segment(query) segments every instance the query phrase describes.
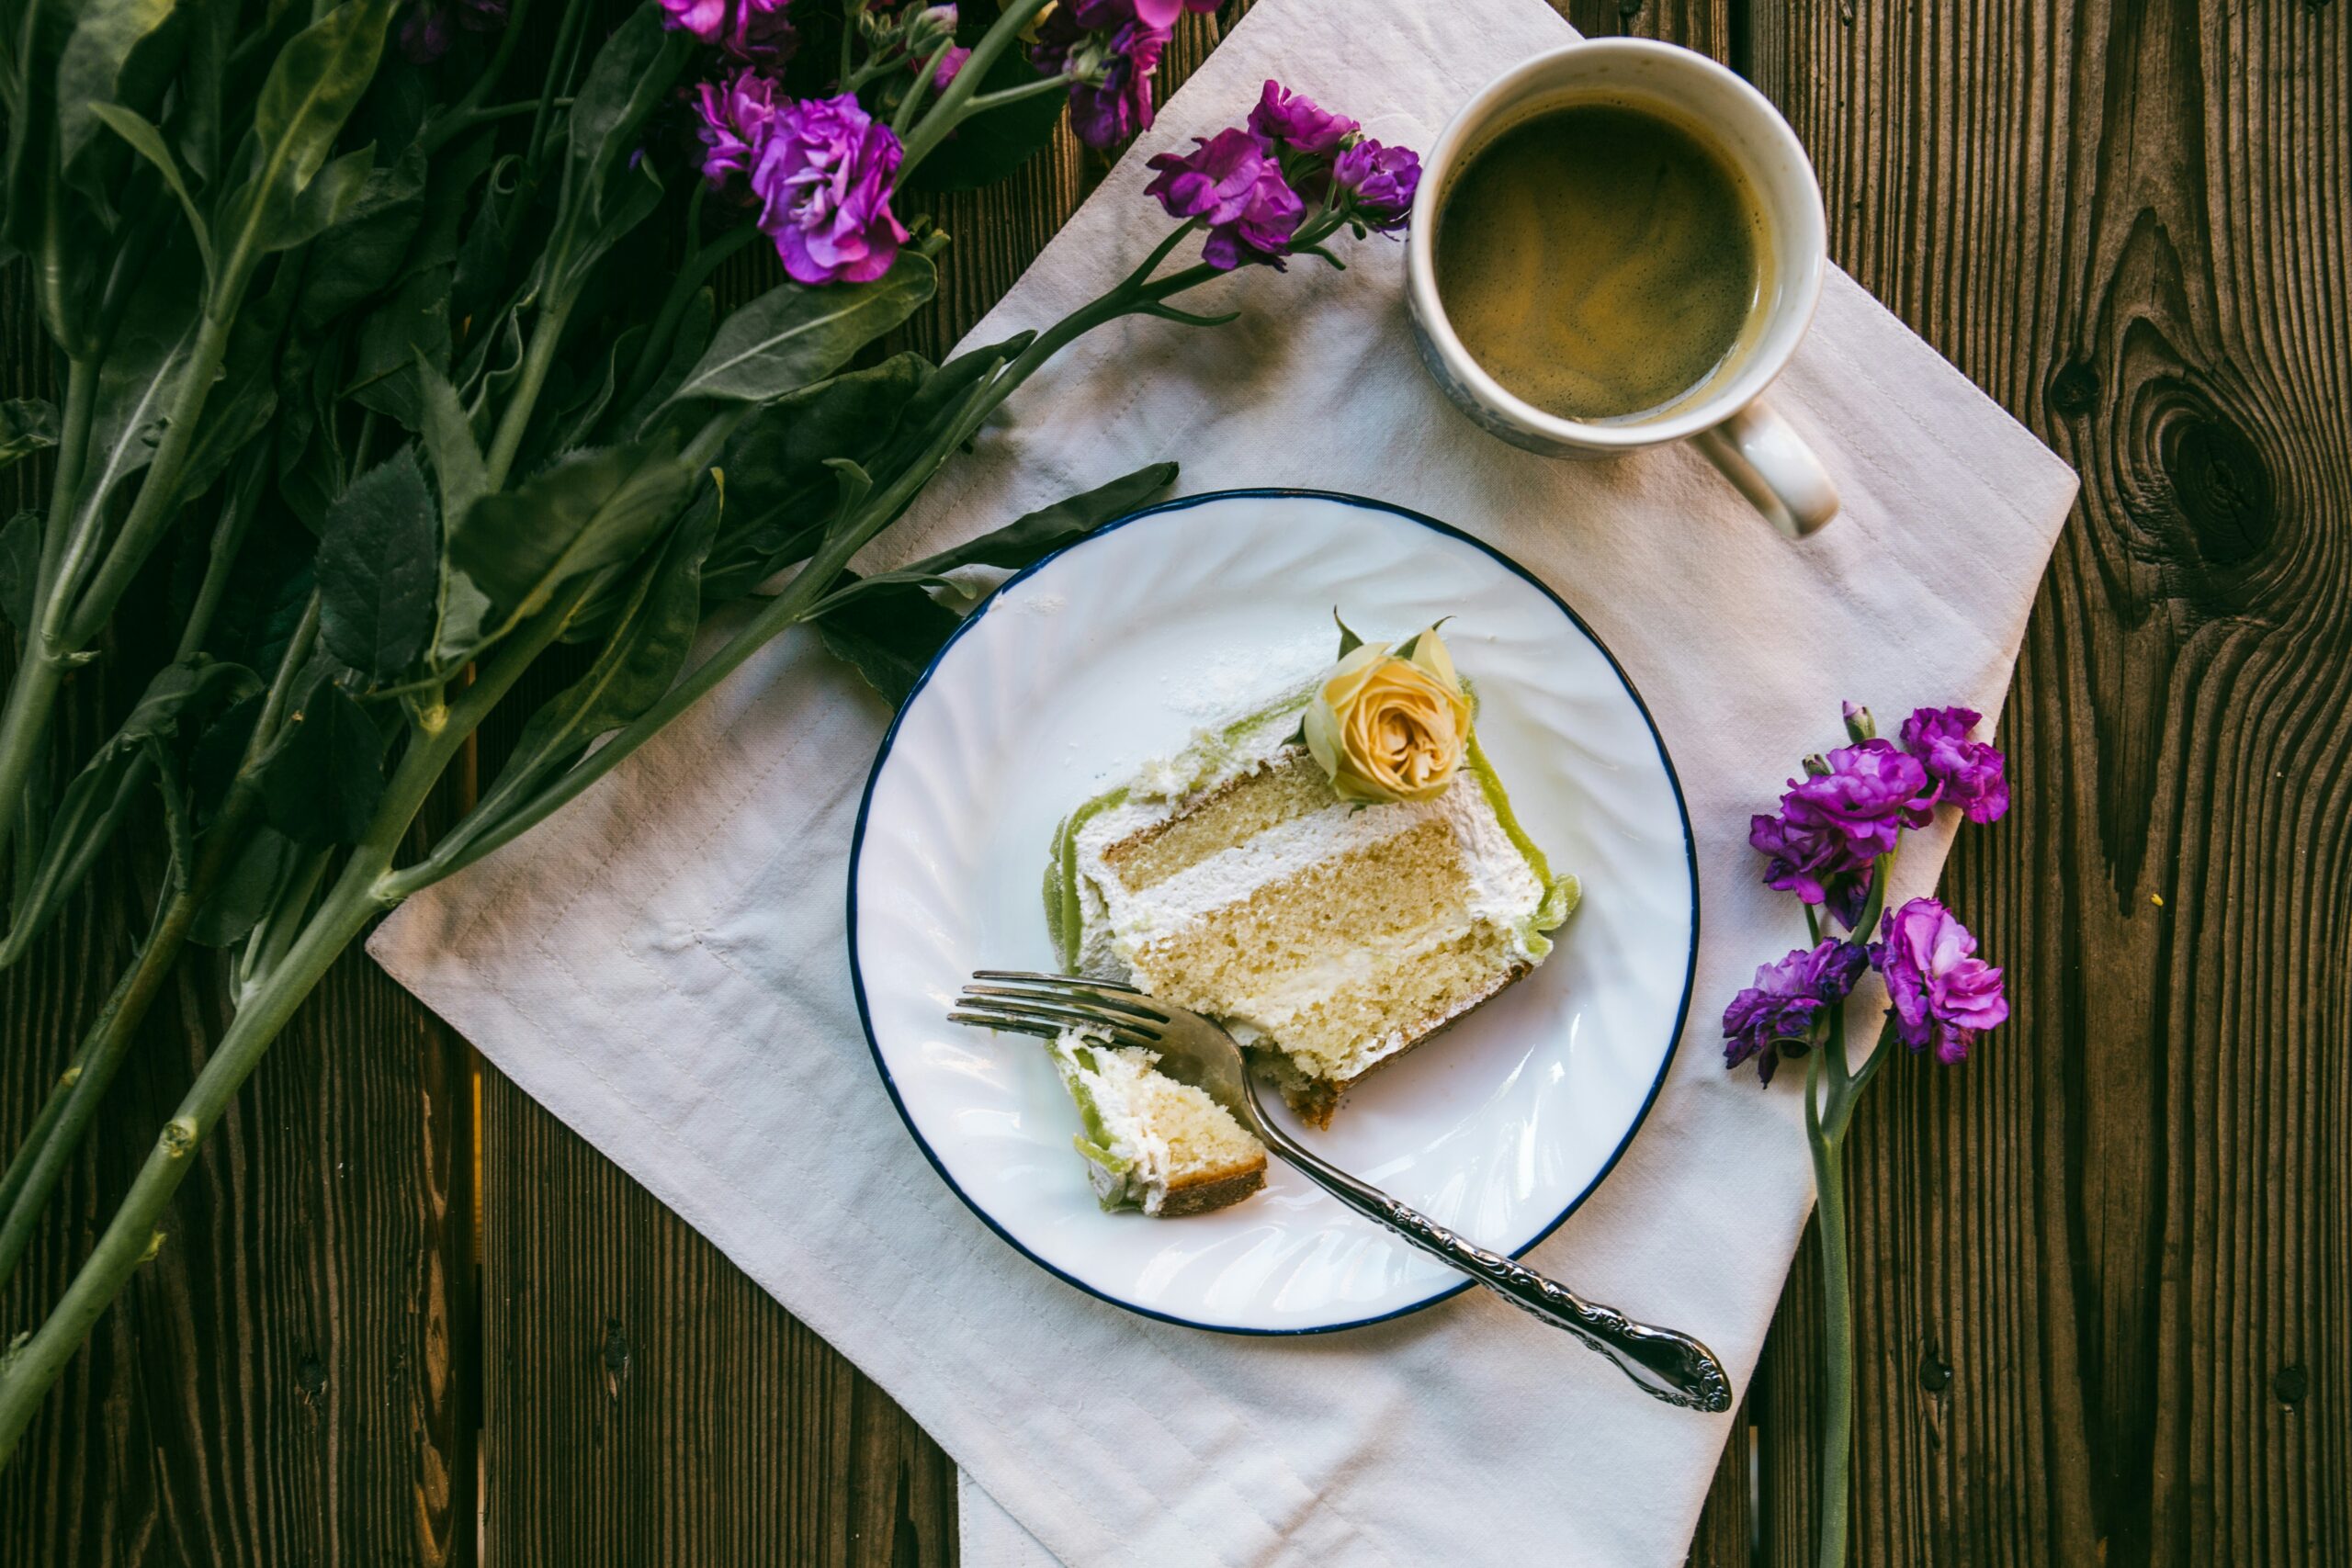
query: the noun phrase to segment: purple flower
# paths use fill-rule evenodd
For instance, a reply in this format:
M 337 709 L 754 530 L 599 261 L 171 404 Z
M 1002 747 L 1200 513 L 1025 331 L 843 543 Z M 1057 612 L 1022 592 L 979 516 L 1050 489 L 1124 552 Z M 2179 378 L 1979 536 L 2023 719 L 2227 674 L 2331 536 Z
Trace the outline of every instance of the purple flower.
M 1127 10 L 1148 26 L 1170 29 L 1184 12 L 1207 13 L 1215 11 L 1221 0 L 1079 0 L 1079 9 L 1091 11 Z
M 1334 183 L 1347 196 L 1350 213 L 1374 230 L 1385 232 L 1403 228 L 1408 221 L 1422 172 L 1417 153 L 1405 147 L 1388 147 L 1367 138 L 1340 152 L 1334 169 Z
M 1903 747 L 1919 760 L 1939 788 L 1941 801 L 1960 806 L 1969 821 L 1984 825 L 2006 813 L 2009 803 L 2003 752 L 1989 744 L 1968 739 L 1968 733 L 1983 716 L 1965 707 L 1917 708 L 1903 725 L 1900 733 Z
M 1073 5 L 1057 6 L 1043 22 L 1030 58 L 1042 71 L 1071 78 L 1070 112 L 1073 131 L 1090 146 L 1110 147 L 1150 127 L 1153 116 L 1149 82 L 1170 35 L 1166 26 L 1154 26 L 1136 15 L 1141 7 L 1132 0 L 1077 0 Z
M 707 149 L 701 171 L 713 188 L 727 188 L 732 176 L 748 176 L 776 109 L 774 81 L 747 65 L 725 84 L 705 82 L 697 85 L 697 133 Z
M 1769 1084 L 1780 1058 L 1802 1056 L 1811 1046 L 1811 1032 L 1818 1021 L 1848 996 L 1866 965 L 1867 954 L 1860 945 L 1831 939 L 1811 949 L 1794 949 L 1781 960 L 1758 967 L 1753 987 L 1740 991 L 1724 1013 L 1725 1068 L 1734 1069 L 1752 1058 L 1758 1061 L 1759 1081 Z
M 1270 144 L 1308 153 L 1327 153 L 1362 128 L 1355 119 L 1326 111 L 1302 95 L 1292 94 L 1272 78 L 1263 84 L 1261 99 L 1248 118 L 1248 129 Z
M 871 281 L 888 271 L 909 235 L 890 211 L 891 181 L 902 158 L 902 146 L 888 128 L 874 121 L 852 94 L 831 98 L 792 101 L 775 108 L 750 173 L 751 188 L 763 204 L 758 225 L 773 239 L 788 275 L 805 285 Z
M 458 28 L 473 32 L 489 32 L 503 26 L 507 18 L 506 0 L 418 0 L 402 21 L 398 39 L 403 56 L 413 63 L 428 64 L 439 60 L 447 51 Z
M 661 0 L 667 27 L 688 32 L 706 44 L 716 44 L 735 59 L 777 65 L 789 58 L 797 46 L 797 35 L 786 15 L 791 0 Z
M 951 46 L 941 58 L 933 72 L 933 90 L 944 92 L 952 83 L 972 53 L 972 49 L 961 46 Z
M 1936 796 L 1924 765 L 1885 740 L 1872 739 L 1828 752 L 1826 773 L 1792 780 L 1779 816 L 1752 817 L 1750 844 L 1770 858 L 1765 882 L 1776 889 L 1795 892 L 1805 903 L 1825 904 L 1849 927 L 1858 915 L 1874 859 L 1894 850 L 1901 828 L 1924 826 L 1931 818 Z
M 1211 265 L 1227 271 L 1247 260 L 1265 260 L 1280 268 L 1291 237 L 1304 214 L 1304 204 L 1284 181 L 1279 165 L 1258 139 L 1244 130 L 1227 129 L 1212 139 L 1194 138 L 1194 151 L 1190 154 L 1160 153 L 1148 160 L 1148 167 L 1159 173 L 1147 188 L 1173 217 L 1203 219 L 1210 231 L 1202 254 Z
M 1975 957 L 1977 940 L 1935 898 L 1917 898 L 1883 917 L 1881 942 L 1871 944 L 1870 962 L 1886 978 L 1896 1036 L 1914 1052 L 1932 1044 L 1938 1060 L 1948 1064 L 1964 1060 L 1977 1032 L 2002 1023 L 2008 1016 L 2000 970 Z

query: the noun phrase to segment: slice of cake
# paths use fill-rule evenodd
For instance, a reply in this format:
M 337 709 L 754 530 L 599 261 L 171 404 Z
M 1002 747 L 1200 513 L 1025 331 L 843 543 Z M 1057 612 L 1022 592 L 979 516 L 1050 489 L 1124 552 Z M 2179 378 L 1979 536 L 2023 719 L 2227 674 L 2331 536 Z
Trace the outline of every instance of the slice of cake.
M 1095 1192 L 1105 1210 L 1139 1209 L 1148 1216 L 1170 1218 L 1205 1213 L 1242 1200 L 1262 1186 L 1267 1153 L 1259 1140 L 1201 1089 L 1177 1082 L 1154 1069 L 1157 1054 L 1141 1047 L 1117 1047 L 1074 1029 L 1052 1042 L 1051 1052 L 1066 1088 L 1078 1106 L 1084 1129 L 1074 1143 L 1087 1161 Z
M 1470 702 L 1434 629 L 1395 648 L 1345 639 L 1340 662 L 1311 686 L 1200 735 L 1186 750 L 1078 808 L 1060 826 L 1047 878 L 1046 905 L 1066 969 L 1134 983 L 1153 995 L 1223 1021 L 1304 1119 L 1325 1125 L 1344 1091 L 1532 971 L 1578 897 L 1574 877 L 1557 877 L 1518 823 L 1472 728 Z

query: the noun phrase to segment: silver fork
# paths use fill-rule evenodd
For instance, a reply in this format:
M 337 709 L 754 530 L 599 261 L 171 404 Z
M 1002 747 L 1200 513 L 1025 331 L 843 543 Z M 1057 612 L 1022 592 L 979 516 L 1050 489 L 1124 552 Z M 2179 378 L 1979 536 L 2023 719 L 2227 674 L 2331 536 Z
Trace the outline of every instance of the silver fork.
M 1180 1081 L 1198 1086 L 1255 1133 L 1265 1145 L 1347 1207 L 1388 1229 L 1539 1318 L 1573 1334 L 1616 1363 L 1644 1391 L 1671 1404 L 1719 1414 L 1732 1407 L 1728 1375 L 1714 1354 L 1690 1335 L 1634 1321 L 1616 1309 L 1590 1302 L 1531 1269 L 1466 1240 L 1388 1195 L 1329 1164 L 1270 1122 L 1235 1040 L 1206 1018 L 1118 983 L 1035 973 L 977 971 L 949 1018 L 955 1022 L 1052 1039 L 1068 1028 L 1084 1028 L 1120 1045 L 1141 1045 L 1160 1053 L 1159 1067 Z

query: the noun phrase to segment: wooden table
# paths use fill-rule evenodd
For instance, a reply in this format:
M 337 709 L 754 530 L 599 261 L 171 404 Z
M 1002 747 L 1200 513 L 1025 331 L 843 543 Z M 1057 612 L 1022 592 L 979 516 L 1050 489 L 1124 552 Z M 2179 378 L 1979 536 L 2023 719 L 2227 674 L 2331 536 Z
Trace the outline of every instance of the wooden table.
M 1946 889 L 2008 970 L 2017 1017 L 1964 1070 L 1890 1072 L 1860 1117 L 1851 1155 L 1860 1353 L 1856 1561 L 1876 1564 L 2352 1563 L 2352 7 L 2324 0 L 2045 4 L 1987 0 L 1573 0 L 1579 28 L 1667 37 L 1732 62 L 1783 107 L 1820 165 L 1837 259 L 2081 471 L 2084 497 L 2045 577 L 2004 724 L 2017 807 L 1999 827 L 1964 836 Z M 0 1484 L 0 1564 L 937 1564 L 956 1560 L 953 1466 L 894 1404 L 689 1230 L 356 955 L 333 976 L 238 1101 L 177 1201 L 170 1242 L 70 1370 Z M 1694 1562 L 1805 1562 L 1818 1282 L 1801 1259 L 1702 1524 Z M 126 953 L 156 856 L 129 845 L 31 959 L 1 978 L 0 1130 L 12 1145 Z M 117 1136 L 75 1171 L 0 1316 L 12 1332 L 52 1299 L 222 1021 L 215 977 L 194 965 L 157 1011 L 107 1111 Z M 1008 188 L 946 207 L 956 246 L 917 344 L 947 344 L 1025 265 L 1102 168 L 1064 142 Z M 10 395 L 40 381 L 36 333 L 13 273 L 0 302 Z M 1184 24 L 1165 75 L 1172 86 L 1247 0 Z M 111 699 L 102 665 L 81 680 L 68 736 L 78 756 Z

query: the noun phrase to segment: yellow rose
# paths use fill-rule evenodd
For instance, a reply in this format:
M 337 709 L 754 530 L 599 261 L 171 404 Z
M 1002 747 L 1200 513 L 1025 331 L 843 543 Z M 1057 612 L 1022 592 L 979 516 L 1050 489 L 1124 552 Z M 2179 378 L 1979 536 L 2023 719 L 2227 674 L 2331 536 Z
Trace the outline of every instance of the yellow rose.
M 1305 742 L 1342 799 L 1363 803 L 1430 800 L 1448 786 L 1462 761 L 1472 725 L 1472 709 L 1444 645 L 1432 628 L 1411 639 L 1409 657 L 1397 657 L 1387 644 L 1364 643 L 1347 653 L 1317 684 L 1303 720 Z

